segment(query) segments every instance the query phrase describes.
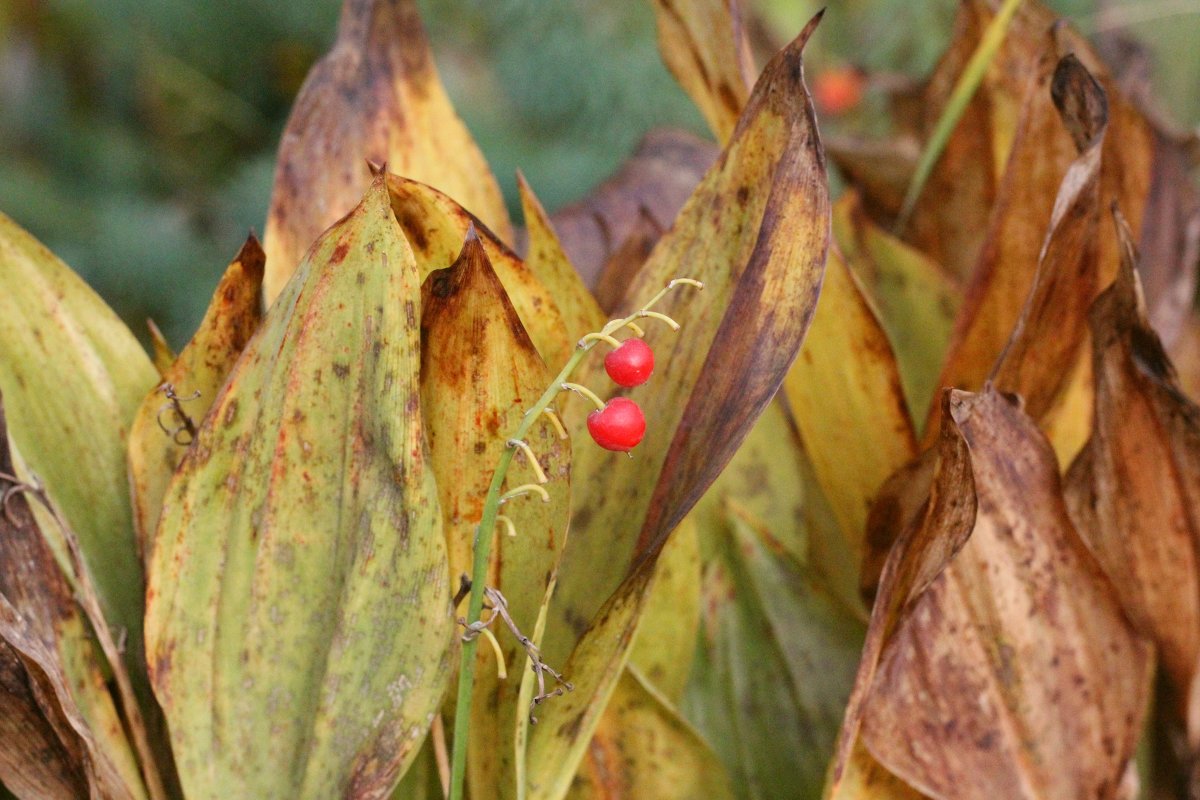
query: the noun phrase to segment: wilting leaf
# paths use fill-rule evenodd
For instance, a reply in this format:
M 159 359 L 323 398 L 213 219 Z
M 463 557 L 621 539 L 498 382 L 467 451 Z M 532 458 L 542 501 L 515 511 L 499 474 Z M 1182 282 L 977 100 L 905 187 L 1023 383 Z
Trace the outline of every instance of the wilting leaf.
M 144 562 L 148 559 L 164 496 L 177 466 L 230 370 L 261 321 L 260 289 L 264 271 L 264 255 L 256 239 L 252 235 L 230 265 L 218 286 L 197 332 L 178 357 L 161 374 L 162 381 L 144 400 L 131 426 L 129 437 L 129 474 L 137 543 Z M 166 394 L 167 388 L 178 400 L 173 402 Z
M 573 461 L 577 498 L 571 547 L 567 551 L 547 635 L 547 652 L 561 652 L 577 641 L 565 674 L 577 685 L 574 693 L 549 705 L 530 739 L 530 774 L 548 796 L 559 797 L 588 743 L 595 721 L 589 704 L 604 701 L 616 680 L 657 558 L 666 539 L 724 467 L 777 390 L 800 345 L 811 316 L 828 245 L 829 208 L 822 156 L 801 68 L 801 50 L 815 27 L 816 19 L 764 71 L 729 147 L 704 179 L 669 233 L 661 240 L 628 295 L 626 314 L 674 277 L 695 277 L 707 283 L 703 296 L 677 289 L 660 307 L 687 325 L 685 338 L 660 340 L 653 394 L 641 396 L 648 423 L 646 438 L 632 464 L 597 448 L 578 448 Z M 599 386 L 603 380 L 599 358 L 585 363 L 579 382 Z M 590 631 L 575 626 L 589 620 Z
M 418 12 L 416 0 L 344 0 L 337 38 L 331 50 L 311 70 L 295 102 L 281 140 L 265 236 L 268 268 L 263 290 L 268 304 L 274 301 L 316 237 L 355 206 L 371 180 L 365 162 L 386 163 L 393 172 L 434 185 L 486 221 L 506 242 L 513 239 L 500 190 L 480 151 L 453 108 L 439 78 Z
M 867 513 L 876 491 L 892 472 L 905 464 L 916 454 L 916 437 L 901 385 L 896 360 L 886 334 L 860 284 L 835 247 L 830 254 L 813 323 L 798 358 L 786 377 L 784 388 L 818 480 L 833 509 L 857 563 L 862 561 Z
M 743 24 L 738 0 L 654 0 L 660 53 L 666 65 L 699 109 L 719 142 L 725 145 L 732 136 L 753 84 L 755 70 Z
M 0 392 L 5 399 L 11 443 L 24 470 L 36 476 L 79 539 L 86 565 L 97 586 L 106 618 L 113 629 L 127 631 L 129 664 L 136 670 L 142 650 L 142 572 L 135 545 L 125 463 L 127 427 L 146 393 L 156 382 L 158 374 L 134 338 L 110 309 L 70 269 L 7 217 L 0 214 Z M 54 523 L 42 516 L 43 528 Z
M 1096 293 L 1098 276 L 1097 247 L 1101 150 L 1108 117 L 1105 93 L 1075 57 L 1069 56 L 1055 66 L 1047 61 L 1054 49 L 1052 42 L 1044 53 L 1037 86 L 1027 97 L 1010 162 L 1000 189 L 984 252 L 961 309 L 955 341 L 942 374 L 941 385 L 979 388 L 1014 327 L 1021 323 L 998 368 L 997 384 L 1006 390 L 1020 392 L 1026 399 L 1030 415 L 1038 419 L 1050 406 L 1084 342 L 1086 309 Z M 1063 176 L 1059 170 L 1062 149 L 1076 146 L 1080 155 Z M 1051 93 L 1062 115 L 1061 123 L 1050 104 Z
M 690 514 L 669 539 L 658 562 L 658 576 L 646 605 L 630 659 L 630 665 L 659 693 L 672 704 L 678 704 L 688 680 L 700 622 L 700 576 L 701 556 L 696 522 Z
M 1118 226 L 1125 248 L 1118 280 L 1096 300 L 1091 316 L 1096 381 L 1092 439 L 1070 468 L 1066 481 L 1066 499 L 1074 522 L 1104 570 L 1111 577 L 1123 606 L 1136 625 L 1156 641 L 1163 667 L 1175 690 L 1175 700 L 1182 705 L 1193 686 L 1200 650 L 1200 564 L 1196 555 L 1200 537 L 1200 409 L 1182 395 L 1161 344 L 1150 325 L 1135 270 L 1137 258 L 1130 232 L 1121 219 Z
M 855 612 L 832 599 L 820 586 L 816 576 L 787 553 L 768 528 L 730 500 L 719 529 L 704 532 L 719 541 L 715 555 L 704 567 L 701 640 L 694 674 L 682 706 L 686 714 L 713 745 L 734 778 L 736 795 L 743 798 L 814 797 L 818 796 L 854 677 L 864 629 Z
M 1053 452 L 1032 421 L 1009 399 L 990 388 L 977 396 L 953 391 L 943 407 L 942 457 L 926 517 L 901 538 L 886 566 L 844 737 L 861 713 L 863 742 L 882 765 L 909 784 L 934 797 L 1113 797 L 1132 757 L 1145 712 L 1152 663 L 1148 646 L 1133 634 L 1107 582 L 1072 526 L 1063 501 Z M 963 522 L 974 517 L 974 528 L 964 543 Z M 963 514 L 978 498 L 978 516 Z M 944 504 L 952 513 L 947 518 L 933 509 Z
M 961 301 L 961 290 L 947 274 L 924 254 L 886 232 L 867 216 L 857 195 L 850 190 L 835 205 L 833 211 L 833 231 L 835 239 L 853 273 L 860 279 L 872 301 L 894 351 L 909 408 L 915 423 L 924 420 L 937 388 L 937 382 L 950 339 L 955 315 Z
M 529 242 L 525 263 L 553 298 L 564 320 L 568 336 L 577 338 L 602 326 L 606 320 L 604 313 L 565 253 L 549 217 L 522 174 L 518 173 L 518 184 Z
M 655 129 L 646 134 L 635 152 L 616 173 L 581 201 L 559 210 L 551 217 L 565 251 L 588 285 L 594 285 L 601 268 L 629 237 L 645 213 L 655 221 L 660 231 L 668 227 L 719 153 L 712 144 L 686 132 L 670 129 Z
M 565 362 L 576 344 L 551 293 L 522 261 L 475 217 L 449 197 L 426 185 L 392 174 L 387 177 L 394 215 L 411 245 L 423 280 L 432 271 L 449 267 L 455 261 L 468 230 L 474 227 L 491 265 L 502 284 L 524 327 L 544 360 L 554 368 Z
M 436 476 L 448 548 L 451 580 L 471 574 L 475 532 L 482 516 L 484 499 L 510 433 L 521 423 L 524 410 L 533 405 L 549 381 L 549 373 L 521 324 L 477 237 L 470 234 L 455 265 L 429 274 L 423 288 L 421 393 L 430 446 L 430 462 Z M 570 449 L 547 418 L 535 425 L 527 440 L 550 482 L 545 486 L 552 501 L 546 505 L 535 498 L 516 500 L 503 506 L 515 537 L 510 537 L 504 525 L 486 534 L 495 539 L 486 584 L 503 592 L 516 625 L 537 644 L 540 640 L 539 615 L 552 590 L 559 559 L 566 541 L 570 492 Z M 529 711 L 518 699 L 522 675 L 527 669 L 525 651 L 499 621 L 495 631 L 510 673 L 507 680 L 498 680 L 496 660 L 489 646 L 478 650 L 468 765 L 475 796 L 517 797 L 519 752 L 515 744 L 518 723 Z M 505 489 L 537 481 L 537 475 L 522 452 L 517 454 Z
M 730 800 L 734 797 L 727 774 L 707 744 L 660 693 L 634 667 L 626 667 L 610 700 L 604 718 L 596 730 L 578 774 L 566 796 L 567 800 L 637 800 L 642 797 L 663 800 Z
M 26 494 L 13 489 L 13 484 L 0 477 L 0 565 L 0 674 L 0 778 L 21 797 L 74 798 L 90 795 L 115 798 L 144 798 L 145 794 L 132 751 L 122 729 L 122 722 L 105 685 L 105 667 L 71 589 L 34 517 Z M 4 408 L 0 408 L 0 473 L 13 476 L 15 467 L 7 433 Z
M 434 477 L 426 453 L 418 383 L 420 278 L 415 261 L 391 213 L 383 177 L 378 177 L 359 208 L 319 239 L 233 370 L 168 490 L 149 576 L 147 603 L 148 652 L 155 691 L 166 713 L 184 791 L 190 797 L 385 798 L 414 756 L 446 686 L 451 629 L 447 561 Z

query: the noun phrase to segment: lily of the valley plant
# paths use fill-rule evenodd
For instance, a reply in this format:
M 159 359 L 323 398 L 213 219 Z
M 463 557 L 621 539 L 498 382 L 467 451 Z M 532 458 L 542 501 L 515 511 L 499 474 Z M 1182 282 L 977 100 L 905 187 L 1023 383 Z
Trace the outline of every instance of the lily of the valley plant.
M 0 216 L 0 786 L 20 798 L 573 798 L 1119 798 L 1175 796 L 1200 784 L 1200 408 L 1200 320 L 1192 306 L 1200 247 L 1200 207 L 1188 175 L 1193 144 L 1144 110 L 1145 90 L 1109 71 L 1086 42 L 1035 2 L 963 0 L 951 45 L 927 81 L 891 93 L 892 137 L 821 142 L 801 59 L 819 17 L 774 55 L 751 49 L 735 4 L 717 0 L 654 0 L 662 56 L 708 121 L 717 145 L 664 131 L 589 200 L 550 217 L 522 178 L 523 228 L 514 230 L 494 177 L 442 88 L 412 0 L 346 0 L 336 44 L 309 74 L 283 136 L 263 245 L 251 236 L 229 265 L 193 338 L 177 355 L 159 338 L 151 355 L 71 270 L 5 216 Z M 824 146 L 848 188 L 831 204 Z

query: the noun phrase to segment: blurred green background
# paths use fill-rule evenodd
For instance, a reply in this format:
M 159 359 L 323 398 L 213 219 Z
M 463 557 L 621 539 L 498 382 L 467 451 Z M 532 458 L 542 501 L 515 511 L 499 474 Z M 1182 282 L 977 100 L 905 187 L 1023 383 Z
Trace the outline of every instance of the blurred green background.
M 271 184 L 275 146 L 293 98 L 310 66 L 332 41 L 340 3 L 333 1 L 282 3 L 271 0 L 0 0 L 0 209 L 35 234 L 89 281 L 142 336 L 146 317 L 154 317 L 176 348 L 184 343 L 202 314 L 213 285 L 251 227 L 261 233 Z M 621 162 L 648 128 L 674 124 L 707 136 L 699 116 L 660 63 L 649 3 L 634 0 L 421 0 L 420 4 L 447 89 L 486 154 L 513 205 L 515 169 L 520 168 L 551 210 L 580 197 Z M 930 67 L 948 37 L 956 0 L 829 0 L 827 16 L 810 52 L 810 75 L 846 64 L 918 76 Z M 1086 30 L 1124 30 L 1150 45 L 1156 58 L 1155 80 L 1164 104 L 1178 122 L 1193 126 L 1200 117 L 1200 98 L 1194 91 L 1200 72 L 1200 0 L 1140 0 L 1103 4 L 1090 0 L 1057 0 L 1052 5 Z M 822 4 L 797 0 L 757 0 L 758 36 L 785 41 Z M 836 129 L 839 119 L 822 119 L 822 126 Z

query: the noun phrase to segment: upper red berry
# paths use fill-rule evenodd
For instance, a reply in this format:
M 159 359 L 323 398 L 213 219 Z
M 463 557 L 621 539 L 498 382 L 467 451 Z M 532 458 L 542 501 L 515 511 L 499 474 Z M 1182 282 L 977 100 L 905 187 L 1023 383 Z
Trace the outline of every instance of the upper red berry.
M 604 361 L 606 371 L 612 380 L 621 386 L 630 387 L 641 385 L 649 379 L 654 367 L 654 355 L 652 350 L 641 338 L 630 338 L 606 355 Z
M 617 397 L 609 401 L 604 408 L 593 411 L 587 416 L 587 425 L 589 432 L 596 443 L 602 447 L 611 451 L 628 452 L 641 442 L 647 425 L 642 411 L 634 401 L 623 397 Z

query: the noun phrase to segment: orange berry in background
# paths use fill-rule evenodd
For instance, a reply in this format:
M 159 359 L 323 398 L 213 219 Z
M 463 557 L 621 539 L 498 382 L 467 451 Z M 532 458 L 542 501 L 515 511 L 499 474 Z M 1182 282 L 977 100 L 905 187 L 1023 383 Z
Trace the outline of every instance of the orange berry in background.
M 818 74 L 813 82 L 812 95 L 819 111 L 833 115 L 841 115 L 853 109 L 861 102 L 865 86 L 865 77 L 860 71 L 852 67 L 839 67 L 825 70 Z

